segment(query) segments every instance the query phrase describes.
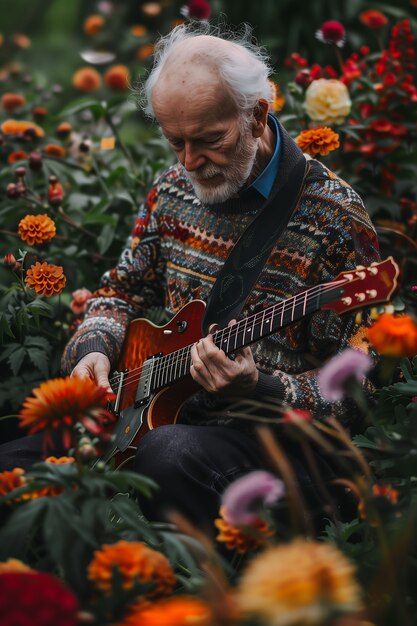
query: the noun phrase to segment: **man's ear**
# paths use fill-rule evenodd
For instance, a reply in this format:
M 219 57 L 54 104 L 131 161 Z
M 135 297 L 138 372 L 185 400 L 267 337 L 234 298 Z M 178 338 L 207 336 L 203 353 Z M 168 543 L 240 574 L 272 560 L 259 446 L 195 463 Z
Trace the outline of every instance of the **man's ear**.
M 260 99 L 256 104 L 253 110 L 252 133 L 254 137 L 260 137 L 263 133 L 267 124 L 267 118 L 268 114 L 269 106 L 268 102 L 264 99 Z

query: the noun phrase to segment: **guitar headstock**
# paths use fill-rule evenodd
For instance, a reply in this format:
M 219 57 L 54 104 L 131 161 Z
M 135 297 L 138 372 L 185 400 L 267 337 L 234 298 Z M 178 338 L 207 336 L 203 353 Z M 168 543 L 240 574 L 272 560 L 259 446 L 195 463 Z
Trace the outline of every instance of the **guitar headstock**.
M 398 284 L 398 278 L 400 271 L 398 265 L 391 255 L 385 260 L 378 263 L 373 263 L 367 268 L 359 266 L 354 270 L 340 273 L 328 286 L 333 285 L 341 288 L 344 292 L 332 301 L 325 304 L 320 308 L 334 310 L 339 313 L 343 313 L 347 311 L 368 306 L 373 306 L 378 303 L 388 302 L 396 289 Z

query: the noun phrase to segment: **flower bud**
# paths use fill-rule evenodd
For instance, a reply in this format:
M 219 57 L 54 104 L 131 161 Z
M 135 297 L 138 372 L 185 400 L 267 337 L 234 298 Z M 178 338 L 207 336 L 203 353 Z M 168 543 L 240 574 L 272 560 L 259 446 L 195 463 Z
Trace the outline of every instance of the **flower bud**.
M 9 183 L 7 186 L 6 190 L 6 194 L 8 198 L 13 199 L 17 199 L 20 195 L 20 193 L 16 184 L 14 183 Z
M 29 155 L 29 165 L 30 169 L 34 171 L 38 171 L 42 169 L 42 156 L 39 152 L 35 152 Z
M 11 253 L 7 253 L 4 257 L 3 262 L 4 268 L 14 270 L 17 264 L 15 256 Z
M 64 193 L 63 189 L 56 176 L 50 176 L 49 180 L 48 195 L 48 200 L 51 206 L 57 207 L 61 204 L 65 194 Z
M 26 174 L 26 168 L 22 166 L 19 166 L 15 171 L 16 176 L 19 178 L 23 178 Z

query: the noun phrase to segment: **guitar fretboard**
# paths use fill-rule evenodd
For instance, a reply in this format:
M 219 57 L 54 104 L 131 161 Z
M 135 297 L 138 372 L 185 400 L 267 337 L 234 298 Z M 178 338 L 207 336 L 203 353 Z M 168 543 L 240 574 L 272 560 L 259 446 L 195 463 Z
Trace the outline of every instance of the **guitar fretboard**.
M 333 285 L 329 284 L 315 286 L 284 301 L 271 306 L 259 312 L 239 321 L 233 326 L 224 328 L 213 333 L 213 340 L 216 346 L 228 355 L 267 336 L 276 332 L 287 325 L 309 315 L 317 310 L 323 305 L 343 295 L 343 288 L 340 283 Z M 185 377 L 190 372 L 191 362 L 191 351 L 192 345 L 187 345 L 181 349 L 154 359 L 147 366 L 152 368 L 151 381 L 151 387 L 153 391 L 163 388 Z

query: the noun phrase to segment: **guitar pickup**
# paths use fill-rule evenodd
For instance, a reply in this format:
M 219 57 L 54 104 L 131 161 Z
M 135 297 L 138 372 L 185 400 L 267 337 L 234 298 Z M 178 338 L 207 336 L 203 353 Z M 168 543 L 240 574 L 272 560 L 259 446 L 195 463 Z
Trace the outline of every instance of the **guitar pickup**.
M 153 356 L 152 358 L 148 359 L 143 363 L 142 368 L 135 396 L 134 404 L 135 408 L 142 406 L 147 402 L 151 394 L 151 388 L 152 376 L 155 360 Z

